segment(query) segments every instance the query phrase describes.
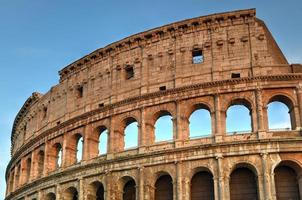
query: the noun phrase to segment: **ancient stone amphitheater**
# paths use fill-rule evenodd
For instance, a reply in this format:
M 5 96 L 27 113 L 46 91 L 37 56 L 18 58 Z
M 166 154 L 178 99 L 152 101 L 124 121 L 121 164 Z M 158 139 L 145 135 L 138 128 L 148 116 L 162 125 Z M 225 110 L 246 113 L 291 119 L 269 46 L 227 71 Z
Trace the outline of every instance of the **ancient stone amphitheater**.
M 11 139 L 12 144 L 11 151 L 12 157 L 6 172 L 7 187 L 6 200 L 32 199 L 61 200 L 91 199 L 104 200 L 241 200 L 302 199 L 302 139 L 301 135 L 302 113 L 302 66 L 298 64 L 289 64 L 263 21 L 256 18 L 254 9 L 249 9 L 194 18 L 174 23 L 133 35 L 95 51 L 59 71 L 60 83 L 54 86 L 45 94 L 33 93 L 23 105 L 14 122 Z M 227 112 L 229 108 L 238 105 L 248 108 L 251 128 L 247 131 L 228 132 Z M 268 109 L 271 102 L 277 102 L 287 105 L 291 129 L 274 129 L 270 127 Z M 208 114 L 209 120 L 200 121 L 201 125 L 207 123 L 211 128 L 209 132 L 193 136 L 190 130 L 191 115 L 200 110 Z M 167 117 L 172 128 L 160 131 L 156 128 L 158 120 Z M 127 127 L 134 124 L 138 132 L 126 132 Z M 169 139 L 162 140 L 159 132 Z M 242 124 L 239 120 L 234 124 Z

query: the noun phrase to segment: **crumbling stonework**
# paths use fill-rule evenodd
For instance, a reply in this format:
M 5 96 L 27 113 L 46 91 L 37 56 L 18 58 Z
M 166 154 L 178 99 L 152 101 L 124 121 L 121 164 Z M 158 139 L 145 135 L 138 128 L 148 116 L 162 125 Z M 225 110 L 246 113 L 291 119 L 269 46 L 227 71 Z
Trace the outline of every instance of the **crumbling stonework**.
M 199 17 L 171 24 L 134 35 L 95 51 L 64 68 L 60 72 L 60 83 L 45 94 L 34 93 L 25 103 L 15 119 L 12 135 L 12 158 L 6 170 L 7 187 L 6 200 L 29 199 L 58 199 L 71 200 L 75 198 L 91 200 L 101 193 L 108 200 L 136 199 L 143 200 L 160 200 L 163 194 L 175 200 L 203 199 L 215 199 L 219 200 L 240 199 L 240 180 L 245 179 L 253 180 L 248 187 L 255 199 L 266 200 L 281 199 L 279 189 L 283 187 L 284 180 L 293 183 L 292 176 L 298 185 L 291 186 L 298 192 L 289 197 L 302 198 L 302 153 L 301 125 L 302 121 L 302 66 L 289 64 L 263 22 L 255 17 L 255 10 L 251 9 Z M 237 104 L 246 106 L 250 110 L 252 129 L 249 133 L 228 134 L 226 130 L 226 112 L 229 107 Z M 289 107 L 292 130 L 270 130 L 268 124 L 267 105 L 273 101 L 280 101 Z M 190 138 L 189 121 L 191 113 L 200 108 L 208 110 L 211 116 L 212 134 L 207 137 Z M 173 141 L 155 142 L 155 120 L 164 115 L 171 115 L 173 123 Z M 126 126 L 133 121 L 138 122 L 138 148 L 125 149 L 124 132 Z M 99 137 L 103 130 L 108 130 L 107 154 L 99 155 Z M 83 160 L 77 163 L 76 155 L 79 138 L 83 138 Z M 59 152 L 63 152 L 61 166 L 57 164 Z

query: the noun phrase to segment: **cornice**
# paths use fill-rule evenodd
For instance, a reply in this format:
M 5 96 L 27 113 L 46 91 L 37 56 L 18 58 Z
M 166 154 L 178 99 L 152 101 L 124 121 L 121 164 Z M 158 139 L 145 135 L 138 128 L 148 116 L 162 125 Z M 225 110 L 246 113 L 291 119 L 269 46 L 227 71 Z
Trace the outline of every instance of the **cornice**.
M 68 120 L 56 126 L 45 131 L 22 146 L 16 152 L 12 157 L 7 167 L 6 172 L 6 178 L 12 165 L 22 154 L 27 152 L 25 151 L 38 142 L 42 140 L 46 140 L 49 135 L 55 132 L 65 128 L 77 122 L 82 120 L 86 120 L 95 115 L 104 112 L 111 110 L 118 107 L 138 102 L 144 100 L 171 95 L 183 92 L 192 91 L 190 90 L 215 87 L 230 85 L 234 85 L 242 83 L 248 83 L 262 81 L 260 82 L 271 81 L 279 81 L 298 80 L 302 80 L 302 73 L 297 74 L 287 74 L 267 76 L 249 77 L 234 79 L 222 80 L 210 82 L 201 83 L 182 87 L 171 89 L 164 91 L 160 91 L 130 98 L 126 99 L 110 105 L 105 105 L 104 107 L 100 108 L 90 111 Z

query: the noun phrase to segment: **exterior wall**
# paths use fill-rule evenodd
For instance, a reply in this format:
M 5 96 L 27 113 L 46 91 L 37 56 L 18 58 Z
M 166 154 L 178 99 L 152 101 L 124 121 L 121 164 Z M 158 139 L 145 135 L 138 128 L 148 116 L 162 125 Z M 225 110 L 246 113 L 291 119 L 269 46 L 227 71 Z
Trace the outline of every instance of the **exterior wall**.
M 125 177 L 131 177 L 137 185 L 137 199 L 154 200 L 154 186 L 158 177 L 163 174 L 168 174 L 172 177 L 174 190 L 174 200 L 190 199 L 190 181 L 194 174 L 201 170 L 207 170 L 213 175 L 214 183 L 215 199 L 224 200 L 230 199 L 229 179 L 231 172 L 239 166 L 245 166 L 252 170 L 257 178 L 259 199 L 277 199 L 274 184 L 274 168 L 282 161 L 297 163 L 296 172 L 300 175 L 302 162 L 301 158 L 302 88 L 302 75 L 298 70 L 300 66 L 289 65 L 263 22 L 255 18 L 255 10 L 245 10 L 196 18 L 176 23 L 135 35 L 98 50 L 63 69 L 60 73 L 60 83 L 54 87 L 45 95 L 34 93 L 24 105 L 15 120 L 12 136 L 12 158 L 7 168 L 7 199 L 45 199 L 47 194 L 54 193 L 58 199 L 66 199 L 69 191 L 78 190 L 79 199 L 90 199 L 94 190 L 92 183 L 99 182 L 104 185 L 106 198 L 120 200 Z M 251 133 L 237 134 L 226 133 L 226 111 L 232 104 L 242 104 L 248 107 L 251 115 L 252 129 Z M 286 104 L 290 110 L 293 130 L 269 130 L 268 125 L 267 105 L 274 99 Z M 194 139 L 189 137 L 189 119 L 192 112 L 200 106 L 207 109 L 211 115 L 212 135 Z M 173 118 L 173 141 L 154 142 L 154 125 L 160 115 L 168 112 Z M 128 150 L 124 150 L 124 130 L 129 118 L 138 121 L 139 135 L 138 148 Z M 98 142 L 99 131 L 105 127 L 108 131 L 108 149 L 105 155 L 98 155 Z M 83 161 L 76 163 L 76 142 L 80 134 L 84 139 Z M 197 64 L 192 64 L 192 53 L 193 49 L 202 49 L 204 62 Z M 63 153 L 62 166 L 57 168 L 57 144 L 62 147 Z M 126 81 L 125 67 L 133 66 L 134 77 Z M 240 78 L 231 78 L 231 73 L 240 73 Z M 44 156 L 44 163 L 38 162 L 41 151 Z M 166 90 L 158 91 L 160 86 L 166 86 Z M 42 175 L 38 172 L 42 164 Z M 26 176 L 29 169 L 30 177 Z

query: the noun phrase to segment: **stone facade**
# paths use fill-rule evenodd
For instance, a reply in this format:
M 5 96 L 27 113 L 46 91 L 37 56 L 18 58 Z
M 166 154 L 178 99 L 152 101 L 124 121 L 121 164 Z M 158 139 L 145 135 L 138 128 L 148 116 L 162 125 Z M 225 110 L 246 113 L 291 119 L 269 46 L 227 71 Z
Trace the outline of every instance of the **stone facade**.
M 263 22 L 255 17 L 255 9 L 250 9 L 199 17 L 171 24 L 134 35 L 95 51 L 66 67 L 60 71 L 60 83 L 52 87 L 48 93 L 44 94 L 35 93 L 27 100 L 15 119 L 12 134 L 11 160 L 7 167 L 6 175 L 7 185 L 6 200 L 32 199 L 75 199 L 95 199 L 99 192 L 103 193 L 107 200 L 137 199 L 142 200 L 159 200 L 161 194 L 172 194 L 172 200 L 186 200 L 193 199 L 193 179 L 198 181 L 197 174 L 201 177 L 209 176 L 209 196 L 199 199 L 212 199 L 223 200 L 236 199 L 233 176 L 241 177 L 240 173 L 254 177 L 255 183 L 254 193 L 259 200 L 274 200 L 279 198 L 275 179 L 279 169 L 289 173 L 293 172 L 302 193 L 302 144 L 301 130 L 302 118 L 302 66 L 298 64 L 289 64 Z M 250 110 L 252 128 L 249 133 L 228 134 L 226 130 L 226 112 L 231 105 L 244 105 Z M 274 101 L 280 101 L 288 106 L 291 120 L 291 130 L 270 130 L 268 124 L 267 104 Z M 206 137 L 191 138 L 189 129 L 190 117 L 194 111 L 201 108 L 208 110 L 211 117 L 212 134 Z M 171 116 L 173 125 L 173 141 L 155 142 L 155 123 L 158 118 L 167 115 Z M 138 122 L 138 147 L 125 150 L 124 131 L 126 126 L 133 121 Z M 99 155 L 99 136 L 104 129 L 108 131 L 107 153 Z M 76 155 L 79 138 L 83 138 L 83 159 L 77 163 Z M 132 191 L 134 197 L 125 196 L 125 188 L 136 188 Z M 62 152 L 62 164 L 58 165 L 59 152 Z M 161 190 L 161 182 L 171 186 Z

